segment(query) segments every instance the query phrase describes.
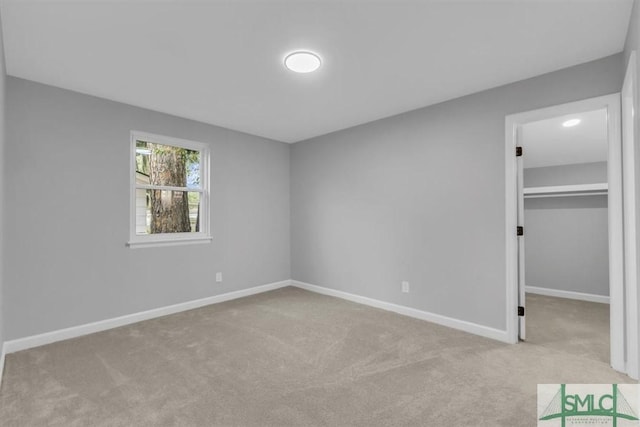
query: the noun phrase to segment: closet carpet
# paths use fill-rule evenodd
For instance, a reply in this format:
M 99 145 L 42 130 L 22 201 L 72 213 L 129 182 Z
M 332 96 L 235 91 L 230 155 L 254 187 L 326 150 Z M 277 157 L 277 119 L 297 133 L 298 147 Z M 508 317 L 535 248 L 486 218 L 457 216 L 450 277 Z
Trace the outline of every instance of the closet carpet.
M 536 426 L 536 384 L 541 383 L 591 383 L 632 382 L 629 378 L 613 371 L 601 357 L 604 337 L 588 333 L 589 325 L 556 321 L 550 314 L 564 313 L 563 302 L 536 296 L 530 298 L 531 342 L 510 345 L 373 308 L 289 287 L 8 355 L 0 395 L 0 418 L 2 426 L 404 426 Z M 593 322 L 601 317 L 584 313 L 583 322 Z M 603 312 L 607 307 L 588 307 L 587 311 Z M 534 328 L 537 320 L 550 335 Z M 567 339 L 573 344 L 553 345 Z

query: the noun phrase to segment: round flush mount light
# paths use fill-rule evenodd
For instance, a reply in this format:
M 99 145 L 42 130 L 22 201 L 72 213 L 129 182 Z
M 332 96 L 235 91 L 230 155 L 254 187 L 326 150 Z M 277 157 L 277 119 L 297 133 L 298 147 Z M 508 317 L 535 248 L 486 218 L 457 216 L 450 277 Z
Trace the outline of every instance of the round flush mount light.
M 321 59 L 317 54 L 307 51 L 298 51 L 291 53 L 285 57 L 284 63 L 287 69 L 297 73 L 308 73 L 316 71 L 321 66 Z
M 565 127 L 572 127 L 577 125 L 582 121 L 579 119 L 571 119 L 562 123 L 562 126 Z

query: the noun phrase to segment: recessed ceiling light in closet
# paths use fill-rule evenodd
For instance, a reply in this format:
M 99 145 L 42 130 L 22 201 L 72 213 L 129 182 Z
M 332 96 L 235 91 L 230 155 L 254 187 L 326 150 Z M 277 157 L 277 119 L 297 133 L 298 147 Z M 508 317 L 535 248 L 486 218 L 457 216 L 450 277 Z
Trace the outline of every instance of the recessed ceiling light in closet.
M 321 59 L 317 54 L 307 51 L 297 51 L 287 55 L 284 61 L 285 66 L 290 70 L 297 73 L 308 73 L 316 71 L 321 66 Z
M 575 118 L 577 119 L 571 119 L 564 122 L 562 123 L 563 127 L 572 127 L 578 125 L 581 121 L 582 120 Z

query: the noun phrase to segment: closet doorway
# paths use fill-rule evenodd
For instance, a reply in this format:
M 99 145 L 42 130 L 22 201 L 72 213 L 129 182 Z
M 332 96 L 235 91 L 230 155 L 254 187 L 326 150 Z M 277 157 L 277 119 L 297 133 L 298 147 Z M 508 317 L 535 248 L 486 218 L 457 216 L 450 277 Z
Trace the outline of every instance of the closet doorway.
M 620 96 L 615 94 L 509 116 L 506 121 L 507 273 L 507 331 L 514 342 L 526 340 L 564 351 L 585 353 L 592 358 L 609 362 L 614 369 L 624 372 L 624 328 L 621 143 L 620 138 Z
M 519 142 L 522 148 L 524 225 L 526 230 L 524 238 L 524 283 L 527 324 L 523 338 L 537 345 L 583 356 L 607 363 L 609 359 L 609 280 L 607 195 L 608 191 L 607 162 L 608 158 L 607 109 L 590 111 L 560 116 L 524 124 Z

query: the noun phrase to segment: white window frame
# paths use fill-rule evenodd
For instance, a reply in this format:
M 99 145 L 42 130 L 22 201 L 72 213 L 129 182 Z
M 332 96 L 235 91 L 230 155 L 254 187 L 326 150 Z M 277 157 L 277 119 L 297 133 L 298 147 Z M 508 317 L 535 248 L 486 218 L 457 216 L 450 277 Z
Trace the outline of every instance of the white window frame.
M 130 140 L 130 233 L 128 246 L 132 248 L 178 245 L 211 242 L 212 238 L 210 234 L 210 152 L 208 144 L 138 131 L 131 131 Z M 136 142 L 140 140 L 192 150 L 200 151 L 200 188 L 189 188 L 188 192 L 200 192 L 200 223 L 198 232 L 165 233 L 142 235 L 136 234 L 136 189 L 157 189 L 171 191 L 186 191 L 183 187 L 160 186 L 154 186 L 136 183 Z

